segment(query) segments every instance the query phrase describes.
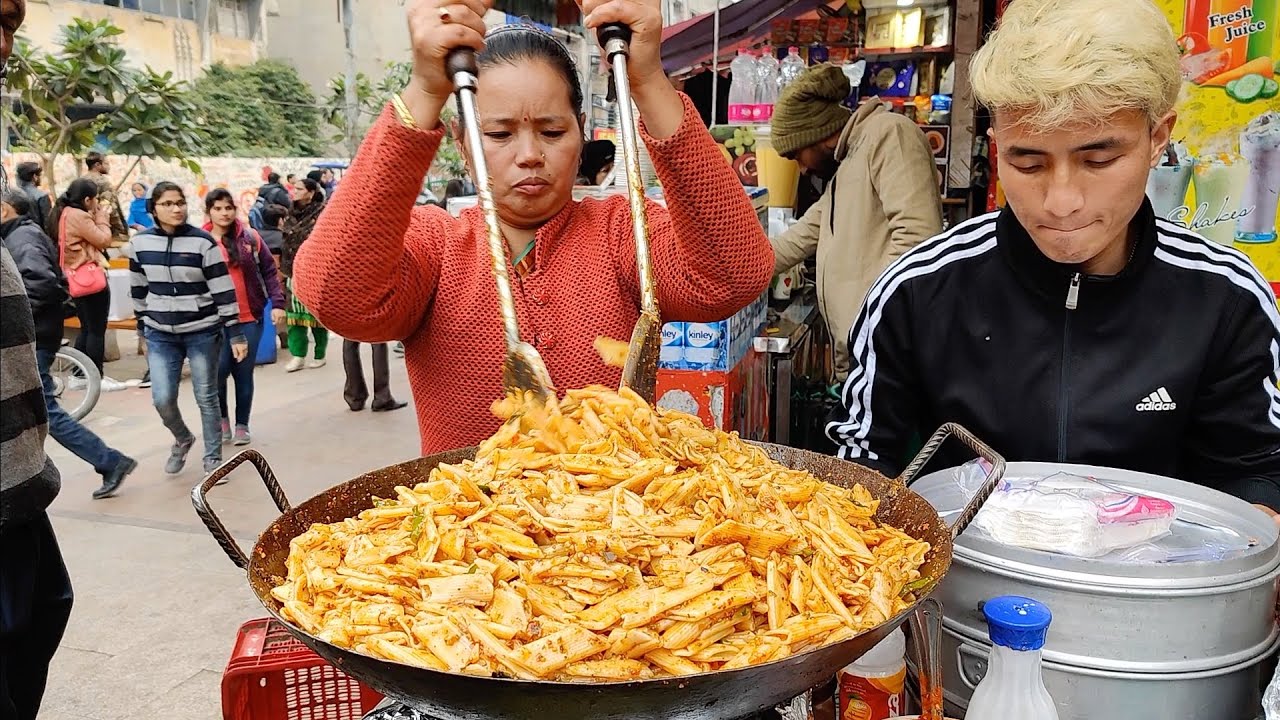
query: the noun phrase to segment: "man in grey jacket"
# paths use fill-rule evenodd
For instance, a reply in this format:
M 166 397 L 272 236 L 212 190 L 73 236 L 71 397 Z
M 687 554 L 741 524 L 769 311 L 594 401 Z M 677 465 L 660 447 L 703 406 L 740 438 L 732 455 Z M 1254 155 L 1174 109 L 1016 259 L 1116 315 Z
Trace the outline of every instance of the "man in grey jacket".
M 72 603 L 72 588 L 46 509 L 61 489 L 59 472 L 43 450 L 48 421 L 34 349 L 35 329 L 21 276 L 8 251 L 0 247 L 0 719 L 35 720 L 44 693 L 50 661 L 55 654 L 68 621 Z M 13 46 L 13 37 L 25 17 L 25 0 L 0 0 L 0 65 L 7 62 Z

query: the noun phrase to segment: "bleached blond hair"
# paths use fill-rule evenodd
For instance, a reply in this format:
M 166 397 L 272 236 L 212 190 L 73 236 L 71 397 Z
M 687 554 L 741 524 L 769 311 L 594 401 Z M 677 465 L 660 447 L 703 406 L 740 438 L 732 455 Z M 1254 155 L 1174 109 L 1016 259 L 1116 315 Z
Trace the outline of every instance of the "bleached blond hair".
M 1178 48 L 1171 28 L 1164 14 L 1148 0 L 1013 0 L 983 47 L 972 58 L 970 76 L 976 99 L 990 110 L 1017 114 L 1017 123 L 1047 131 L 1078 123 L 1100 123 L 1119 111 L 1140 110 L 1153 126 L 1175 107 L 1181 86 Z

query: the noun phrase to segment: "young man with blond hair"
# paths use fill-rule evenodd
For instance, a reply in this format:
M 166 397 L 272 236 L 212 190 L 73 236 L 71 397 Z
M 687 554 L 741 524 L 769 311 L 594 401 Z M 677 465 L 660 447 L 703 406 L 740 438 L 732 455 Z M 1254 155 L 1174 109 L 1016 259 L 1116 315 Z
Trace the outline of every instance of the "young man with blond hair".
M 873 286 L 848 338 L 852 369 L 842 395 L 848 416 L 827 426 L 841 456 L 894 476 L 904 468 L 913 438 L 926 436 L 944 422 L 960 422 L 1011 460 L 1085 463 L 1160 474 L 1210 486 L 1256 504 L 1276 518 L 1280 503 L 1280 317 L 1271 289 L 1245 256 L 1155 216 L 1143 188 L 1170 139 L 1180 85 L 1178 47 L 1165 17 L 1149 0 L 1015 0 L 971 64 L 974 94 L 993 114 L 992 131 L 1008 207 L 963 223 L 917 247 L 889 267 Z

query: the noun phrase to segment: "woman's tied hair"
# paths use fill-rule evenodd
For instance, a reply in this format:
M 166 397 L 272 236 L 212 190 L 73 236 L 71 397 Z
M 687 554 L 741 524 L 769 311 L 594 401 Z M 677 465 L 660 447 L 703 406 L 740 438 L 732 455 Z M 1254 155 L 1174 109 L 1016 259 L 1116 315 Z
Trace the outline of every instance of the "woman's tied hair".
M 562 77 L 568 86 L 571 103 L 576 112 L 581 112 L 583 104 L 583 93 L 576 65 L 565 46 L 548 32 L 530 22 L 521 22 L 496 26 L 485 35 L 485 49 L 477 55 L 477 64 L 482 68 L 501 64 L 518 65 L 523 60 L 541 60 L 550 64 Z

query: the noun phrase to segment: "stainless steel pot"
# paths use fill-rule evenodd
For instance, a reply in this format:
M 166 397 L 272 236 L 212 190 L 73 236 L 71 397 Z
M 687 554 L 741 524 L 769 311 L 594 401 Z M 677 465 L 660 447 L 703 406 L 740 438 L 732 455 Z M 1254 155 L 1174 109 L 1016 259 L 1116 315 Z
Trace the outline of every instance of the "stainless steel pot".
M 1261 657 L 1213 670 L 1179 673 L 1128 673 L 1087 669 L 1046 659 L 1043 664 L 1043 681 L 1056 703 L 1060 720 L 1253 720 L 1258 717 Z M 943 629 L 944 687 L 948 705 L 962 713 L 978 683 L 986 673 L 990 645 L 986 640 L 964 636 L 951 629 Z M 1267 649 L 1268 654 L 1280 646 L 1278 641 Z
M 1064 718 L 1089 718 L 1235 720 L 1257 715 L 1258 664 L 1280 644 L 1275 618 L 1280 552 L 1277 529 L 1270 519 L 1246 502 L 1204 487 L 1153 475 L 1087 466 L 1010 462 L 1005 477 L 1011 482 L 1063 472 L 1098 478 L 1119 487 L 1171 500 L 1180 510 L 1171 534 L 1158 542 L 1165 547 L 1190 549 L 1227 536 L 1235 549 L 1212 561 L 1152 563 L 1127 562 L 1111 558 L 1087 559 L 1002 545 L 974 527 L 956 539 L 952 569 L 936 594 L 944 603 L 948 647 L 944 651 L 950 699 L 963 707 L 984 669 L 989 643 L 981 607 L 987 598 L 1008 594 L 1028 595 L 1047 604 L 1055 615 L 1045 648 L 1045 680 Z M 935 506 L 944 520 L 966 495 L 952 470 L 921 477 L 912 487 Z

